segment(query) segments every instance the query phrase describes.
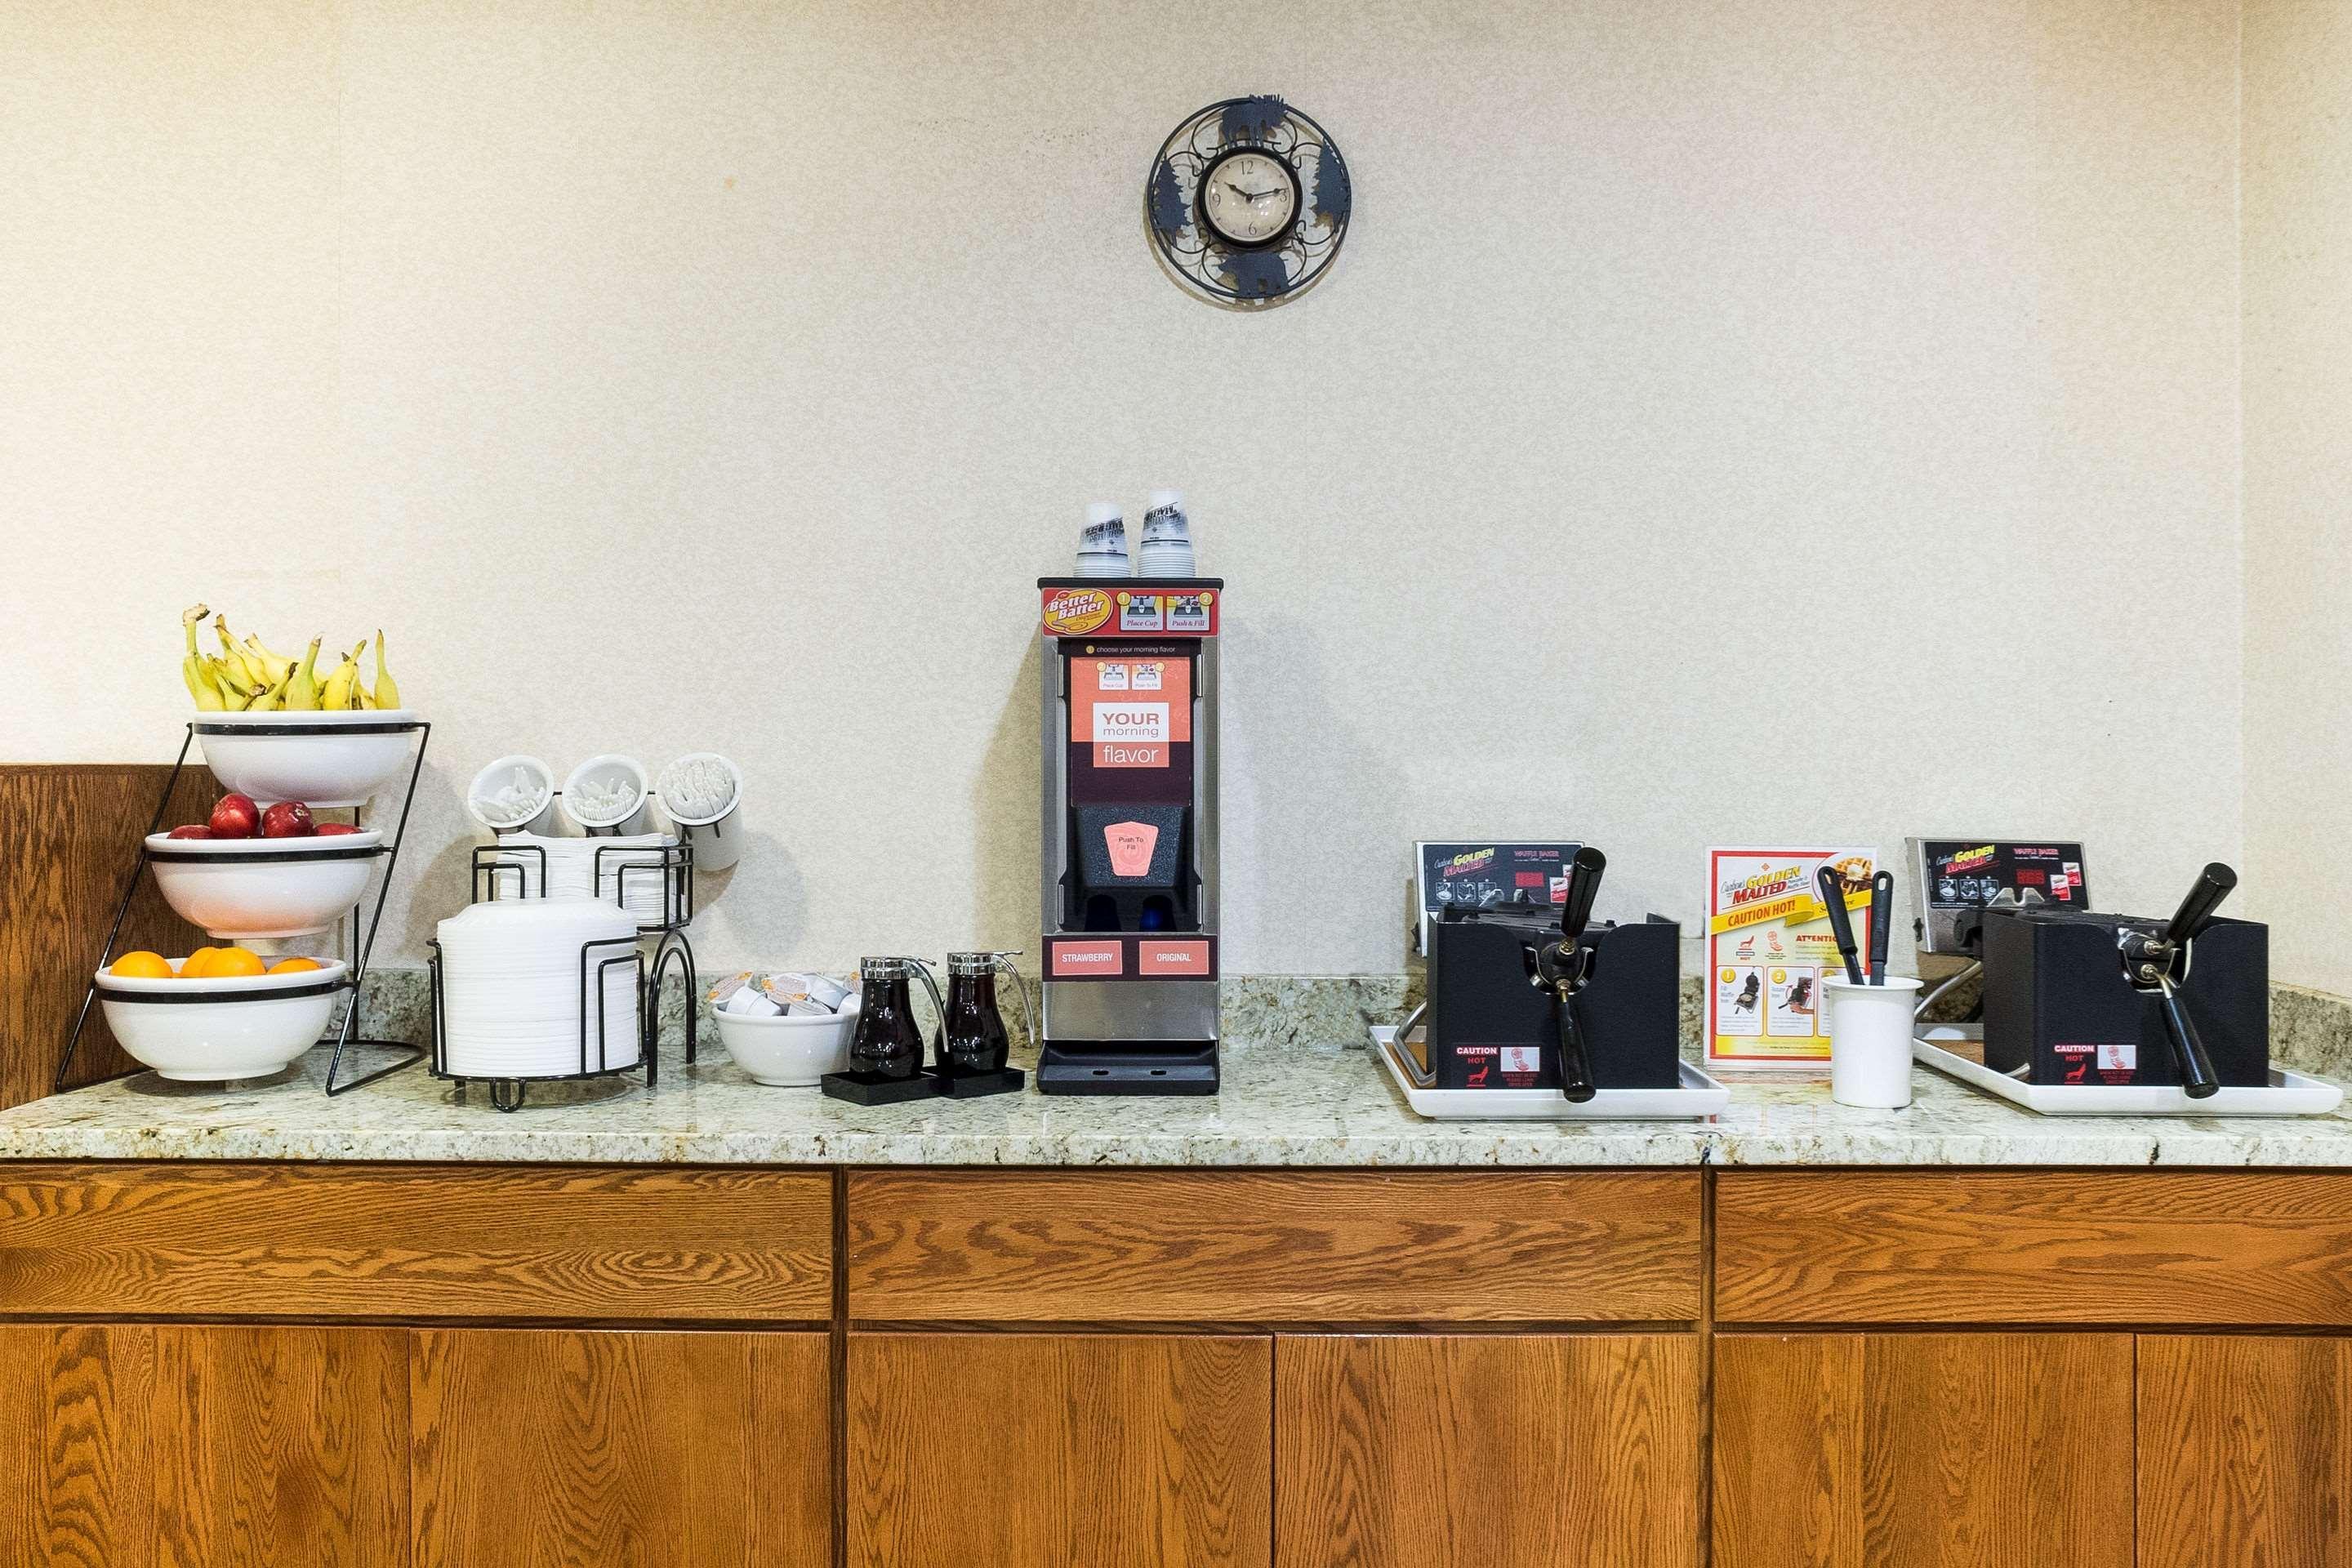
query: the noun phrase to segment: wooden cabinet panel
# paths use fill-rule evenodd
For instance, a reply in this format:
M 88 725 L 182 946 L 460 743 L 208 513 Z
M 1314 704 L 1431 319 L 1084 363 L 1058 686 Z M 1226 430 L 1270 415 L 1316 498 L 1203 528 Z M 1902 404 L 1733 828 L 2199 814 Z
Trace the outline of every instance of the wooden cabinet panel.
M 2133 1560 L 2132 1342 L 2128 1336 L 2088 1334 L 1722 1335 L 1716 1346 L 1712 1568 L 2131 1568 Z
M 851 1335 L 847 1374 L 848 1561 L 853 1568 L 966 1568 L 980 1563 L 1063 1568 L 1150 1563 L 1156 1568 L 1263 1568 L 1269 1563 L 1271 1349 L 1265 1338 L 963 1333 Z
M 848 1289 L 852 1317 L 872 1321 L 1689 1321 L 1698 1316 L 1701 1279 L 1700 1177 L 1696 1172 L 1474 1173 L 1106 1171 L 984 1173 L 899 1170 L 853 1172 L 847 1187 Z
M 404 1317 L 688 1321 L 819 1320 L 831 1314 L 831 1179 L 824 1173 L 699 1169 L 15 1163 L 0 1167 L 0 1312 L 67 1316 Z
M 295 1563 L 329 1568 L 405 1563 L 407 1552 L 407 1335 L 398 1331 L 339 1328 L 18 1324 L 0 1327 L 0 1562 L 137 1568 L 268 1568 Z
M 171 769 L 154 764 L 13 764 L 0 767 L 0 820 L 23 826 L 0 836 L 0 1105 L 18 1105 L 49 1094 L 60 1051 L 126 881 L 134 872 L 139 838 L 152 820 Z M 205 940 L 170 911 L 151 878 L 142 878 L 116 948 L 117 953 L 146 947 L 178 957 Z M 112 1039 L 100 1010 L 93 1005 L 69 1081 L 78 1086 L 138 1069 Z M 180 781 L 163 825 L 203 819 L 218 792 L 210 773 L 194 758 Z
M 1725 1172 L 1717 1183 L 1717 1315 L 1719 1321 L 2352 1325 L 2352 1174 L 2315 1173 L 2039 1172 L 1989 1170 L 1910 1173 L 1845 1172 Z
M 1697 1568 L 1701 1343 L 1696 1335 L 1534 1335 L 1281 1337 L 1276 1344 L 1276 1549 L 1281 1568 Z
M 2352 1342 L 2332 1338 L 2164 1337 L 2142 1338 L 2138 1356 L 2138 1509 L 2140 1568 L 2342 1568 L 2352 1563 Z
M 435 1329 L 418 1333 L 412 1388 L 414 1568 L 573 1568 L 582 1563 L 626 1563 L 632 1568 L 750 1568 L 826 1562 L 831 1550 L 830 1342 L 824 1334 Z

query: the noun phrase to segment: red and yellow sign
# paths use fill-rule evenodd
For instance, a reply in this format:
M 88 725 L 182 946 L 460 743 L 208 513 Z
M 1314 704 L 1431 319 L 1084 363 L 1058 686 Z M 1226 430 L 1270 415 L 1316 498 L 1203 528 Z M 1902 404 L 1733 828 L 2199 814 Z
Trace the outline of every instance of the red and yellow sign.
M 1043 623 L 1045 634 L 1055 636 L 1085 635 L 1097 631 L 1109 621 L 1113 607 L 1111 594 L 1107 589 L 1049 589 L 1044 591 Z

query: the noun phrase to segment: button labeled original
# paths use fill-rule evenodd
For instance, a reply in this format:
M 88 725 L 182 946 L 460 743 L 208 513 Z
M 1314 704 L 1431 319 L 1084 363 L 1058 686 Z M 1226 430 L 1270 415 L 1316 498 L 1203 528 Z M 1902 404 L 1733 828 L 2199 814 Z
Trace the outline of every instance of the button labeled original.
M 1146 941 L 1138 943 L 1138 969 L 1140 975 L 1208 975 L 1210 972 L 1209 943 L 1198 941 Z

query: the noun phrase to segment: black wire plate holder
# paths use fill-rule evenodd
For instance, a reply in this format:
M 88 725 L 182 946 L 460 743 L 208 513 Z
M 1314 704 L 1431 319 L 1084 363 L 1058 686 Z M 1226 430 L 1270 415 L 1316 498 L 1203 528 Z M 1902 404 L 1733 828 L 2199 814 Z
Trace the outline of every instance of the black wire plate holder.
M 636 937 L 590 939 L 581 946 L 579 981 L 583 1000 L 578 1071 L 486 1078 L 452 1072 L 447 1069 L 446 1009 L 441 944 L 437 939 L 428 942 L 432 1015 L 431 1076 L 466 1087 L 478 1081 L 488 1085 L 492 1109 L 509 1113 L 521 1108 L 533 1082 L 573 1082 L 612 1078 L 643 1068 L 648 1090 L 656 1085 L 658 1075 L 658 984 Z M 607 971 L 623 965 L 634 967 L 631 983 L 639 1005 L 635 1057 L 618 1064 L 609 1063 L 610 1022 L 604 980 Z M 584 995 L 593 982 L 596 997 L 596 1021 L 593 1054 Z M 624 949 L 597 957 L 599 950 Z
M 625 909 L 630 876 L 662 878 L 661 921 L 638 924 L 638 937 L 602 939 L 583 945 L 583 986 L 591 949 L 627 943 L 628 957 L 599 960 L 599 970 L 621 962 L 635 962 L 639 1029 L 636 1057 L 621 1065 L 589 1068 L 590 1061 L 606 1062 L 608 1025 L 600 977 L 595 1056 L 590 1057 L 584 1005 L 582 1021 L 581 1071 L 487 1079 L 446 1071 L 440 943 L 431 942 L 432 1026 L 431 1075 L 463 1088 L 477 1081 L 488 1084 L 493 1109 L 509 1113 L 523 1106 L 531 1082 L 585 1081 L 644 1069 L 646 1089 L 658 1087 L 660 1005 L 665 987 L 675 972 L 685 997 L 685 1060 L 690 1067 L 698 1058 L 696 962 L 684 929 L 694 914 L 691 843 L 682 842 L 658 849 L 601 845 L 593 853 L 593 884 L 603 895 L 608 855 L 615 857 L 610 901 Z M 470 902 L 547 897 L 547 856 L 542 845 L 478 844 L 471 855 Z M 537 892 L 532 892 L 528 859 L 537 861 Z M 648 937 L 656 939 L 649 958 L 640 945 Z M 503 878 L 512 874 L 512 893 Z
M 632 877 L 641 882 L 650 876 L 659 883 L 659 919 L 638 922 L 640 935 L 650 936 L 680 931 L 694 916 L 693 851 L 690 843 L 682 841 L 661 848 L 600 845 L 593 851 L 593 885 L 602 900 L 609 871 L 614 890 L 607 900 L 626 909 Z M 547 853 L 543 845 L 495 843 L 476 846 L 471 856 L 470 902 L 484 902 L 508 898 L 548 897 Z M 531 863 L 535 860 L 537 892 L 532 891 Z
M 323 1089 L 330 1098 L 368 1085 L 425 1058 L 427 1048 L 410 1042 L 371 1038 L 359 1034 L 364 983 L 413 807 L 432 725 L 428 720 L 401 720 L 362 725 L 332 733 L 416 733 L 417 741 L 397 823 L 389 841 L 376 847 L 383 866 L 362 939 L 341 988 L 352 993 L 339 1022 L 319 1043 L 335 1044 Z M 146 841 L 160 830 L 197 734 L 197 721 L 191 720 L 146 831 L 142 835 L 138 857 L 125 882 L 85 994 L 65 1040 L 52 1084 L 53 1092 L 64 1093 L 79 1045 L 99 992 L 94 974 L 113 962 L 113 950 L 142 879 L 149 874 L 156 856 Z M 339 1081 L 344 1052 L 353 1045 L 397 1053 L 400 1058 L 348 1081 Z M 243 734 L 271 734 L 270 726 L 241 728 Z M 362 821 L 372 801 L 353 809 L 355 822 Z M 288 726 L 289 732 L 316 733 L 308 726 Z M 365 907 L 364 894 L 353 909 Z

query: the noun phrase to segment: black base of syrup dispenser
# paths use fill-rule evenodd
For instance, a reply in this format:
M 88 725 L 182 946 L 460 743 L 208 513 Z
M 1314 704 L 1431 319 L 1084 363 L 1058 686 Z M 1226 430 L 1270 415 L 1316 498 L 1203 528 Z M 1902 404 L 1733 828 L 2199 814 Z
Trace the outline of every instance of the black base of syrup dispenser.
M 940 1092 L 948 1098 L 959 1100 L 979 1099 L 999 1094 L 1021 1092 L 1026 1086 L 1026 1074 L 1021 1069 L 1009 1067 L 996 1069 L 974 1069 L 949 1068 L 932 1074 L 941 1085 Z
M 824 1095 L 863 1106 L 886 1106 L 942 1097 L 950 1092 L 938 1076 L 927 1071 L 909 1078 L 900 1078 L 863 1070 L 825 1074 L 819 1082 Z

